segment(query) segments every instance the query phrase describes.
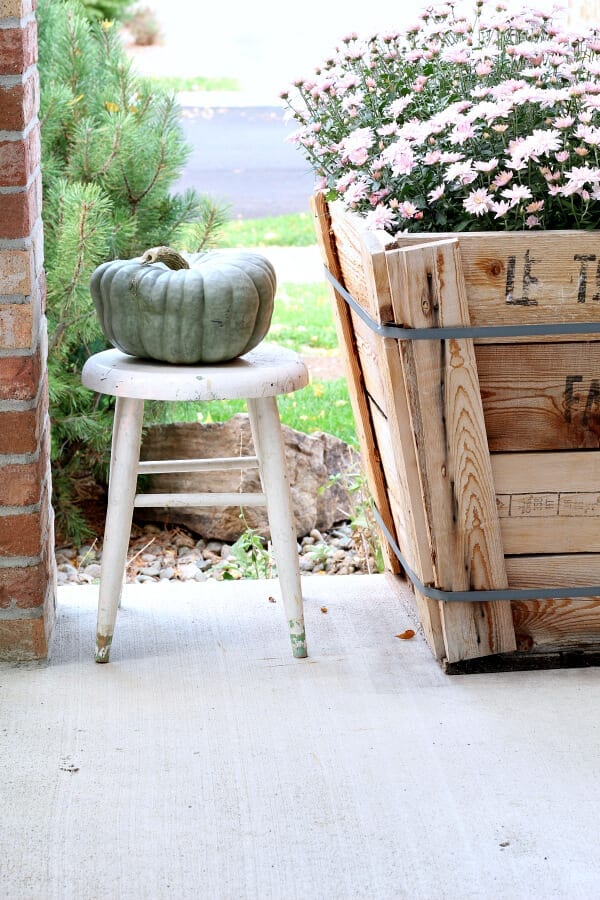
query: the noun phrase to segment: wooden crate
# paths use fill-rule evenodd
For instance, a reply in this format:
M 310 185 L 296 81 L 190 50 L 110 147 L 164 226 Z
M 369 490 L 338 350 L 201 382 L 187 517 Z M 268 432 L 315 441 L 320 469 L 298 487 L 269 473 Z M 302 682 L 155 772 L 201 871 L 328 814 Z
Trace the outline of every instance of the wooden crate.
M 583 587 L 596 594 L 600 578 L 600 234 L 592 232 L 558 232 L 399 236 L 397 240 L 365 230 L 360 220 L 318 194 L 312 200 L 322 257 L 329 271 L 370 320 L 366 322 L 343 298 L 344 291 L 331 286 L 340 344 L 345 352 L 347 376 L 364 464 L 375 503 L 391 541 L 384 540 L 387 568 L 401 579 L 397 549 L 406 572 L 410 570 L 420 622 L 431 650 L 447 671 L 476 671 L 474 661 L 493 656 L 499 668 L 522 665 L 525 656 L 538 666 L 600 652 L 600 596 L 581 597 Z M 388 324 L 405 329 L 461 329 L 479 326 L 553 327 L 559 333 L 480 336 L 448 335 L 432 340 L 399 339 L 377 329 Z M 501 591 L 501 599 L 472 599 L 460 603 L 450 597 L 464 591 Z M 506 600 L 506 590 L 539 591 L 542 596 Z M 424 595 L 432 587 L 448 593 L 443 601 Z M 560 333 L 584 325 L 586 333 Z M 560 596 L 545 596 L 550 587 Z

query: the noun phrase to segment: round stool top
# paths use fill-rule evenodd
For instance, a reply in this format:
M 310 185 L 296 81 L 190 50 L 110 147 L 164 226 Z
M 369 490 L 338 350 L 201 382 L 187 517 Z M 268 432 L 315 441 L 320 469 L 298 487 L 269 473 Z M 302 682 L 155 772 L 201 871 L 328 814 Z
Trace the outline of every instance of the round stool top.
M 294 392 L 308 384 L 309 374 L 306 365 L 297 353 L 276 345 L 263 343 L 245 355 L 229 362 L 210 365 L 176 365 L 129 356 L 116 349 L 107 350 L 94 355 L 87 360 L 82 371 L 82 384 L 99 393 L 138 399 L 177 401 L 189 400 L 196 401 L 259 398 Z

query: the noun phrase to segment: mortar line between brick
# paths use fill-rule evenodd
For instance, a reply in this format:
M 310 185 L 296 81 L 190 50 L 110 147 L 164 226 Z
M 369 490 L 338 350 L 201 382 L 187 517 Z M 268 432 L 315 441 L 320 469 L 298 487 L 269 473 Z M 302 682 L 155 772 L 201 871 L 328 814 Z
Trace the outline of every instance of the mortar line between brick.
M 8 465 L 25 465 L 35 463 L 39 460 L 40 450 L 34 453 L 18 454 L 0 454 L 0 469 Z
M 20 28 L 23 29 L 31 22 L 36 20 L 35 13 L 31 12 L 27 16 L 20 18 L 12 16 L 8 17 L 0 18 L 0 30 L 7 30 Z
M 6 130 L 4 129 L 0 130 L 0 141 L 13 142 L 26 139 L 31 131 L 40 122 L 38 117 L 36 114 L 30 121 L 24 129 L 20 130 Z
M 23 73 L 15 74 L 6 74 L 0 75 L 0 88 L 11 88 L 25 83 L 37 69 L 37 64 L 31 64 Z
M 21 515 L 27 515 L 39 512 L 41 507 L 40 500 L 38 502 L 24 506 L 0 506 L 0 518 L 5 517 Z
M 5 609 L 0 609 L 0 621 L 8 621 L 20 619 L 32 619 L 43 618 L 44 612 L 44 606 L 29 608 L 10 607 Z
M 41 554 L 36 556 L 26 557 L 0 557 L 0 569 L 9 568 L 28 568 L 39 564 L 42 560 Z

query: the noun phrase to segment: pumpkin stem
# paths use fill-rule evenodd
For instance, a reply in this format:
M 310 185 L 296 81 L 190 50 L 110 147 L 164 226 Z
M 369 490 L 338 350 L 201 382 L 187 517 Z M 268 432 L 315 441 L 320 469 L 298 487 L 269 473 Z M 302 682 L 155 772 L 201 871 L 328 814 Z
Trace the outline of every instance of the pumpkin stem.
M 189 269 L 190 267 L 186 259 L 174 249 L 167 246 L 158 246 L 147 250 L 141 258 L 141 265 L 147 265 L 155 263 L 163 263 L 169 268 L 173 270 L 184 269 Z

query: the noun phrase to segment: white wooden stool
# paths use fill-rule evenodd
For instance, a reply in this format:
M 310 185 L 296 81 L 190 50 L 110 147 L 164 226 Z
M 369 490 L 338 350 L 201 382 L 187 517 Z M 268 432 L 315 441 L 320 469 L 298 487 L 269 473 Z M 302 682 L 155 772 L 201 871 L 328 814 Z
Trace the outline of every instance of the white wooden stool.
M 112 441 L 108 501 L 100 579 L 96 653 L 96 662 L 107 663 L 122 589 L 134 506 L 266 506 L 281 593 L 295 658 L 307 656 L 296 534 L 284 448 L 276 397 L 305 387 L 309 379 L 307 368 L 297 353 L 269 344 L 262 344 L 248 354 L 225 364 L 197 366 L 179 366 L 131 357 L 115 349 L 95 354 L 85 363 L 82 373 L 82 384 L 96 392 L 116 396 Z M 144 401 L 149 399 L 164 401 L 207 401 L 240 398 L 246 400 L 256 456 L 194 460 L 139 461 Z M 137 475 L 141 473 L 207 471 L 258 467 L 264 493 L 136 494 Z

